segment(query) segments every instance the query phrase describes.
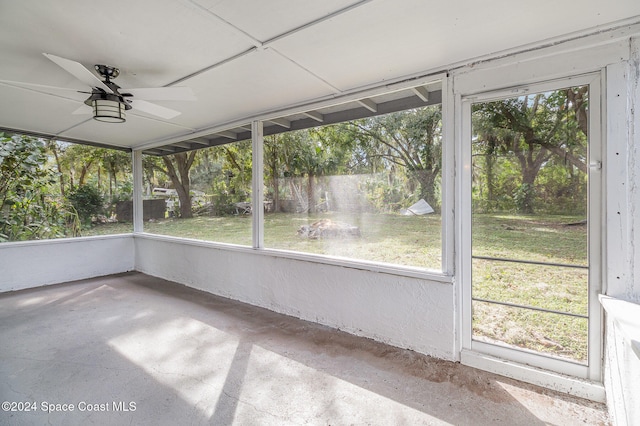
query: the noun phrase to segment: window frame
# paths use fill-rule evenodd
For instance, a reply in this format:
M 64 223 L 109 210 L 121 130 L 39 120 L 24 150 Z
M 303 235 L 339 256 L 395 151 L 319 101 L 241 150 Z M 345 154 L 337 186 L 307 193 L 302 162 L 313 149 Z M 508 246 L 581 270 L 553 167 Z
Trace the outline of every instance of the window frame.
M 589 158 L 590 164 L 602 160 L 605 149 L 604 132 L 606 113 L 603 109 L 605 74 L 601 71 L 570 75 L 563 78 L 542 80 L 528 84 L 515 85 L 471 94 L 456 94 L 459 110 L 457 125 L 461 132 L 457 144 L 461 173 L 457 189 L 460 199 L 458 216 L 460 232 L 458 238 L 459 247 L 458 258 L 461 300 L 460 319 L 460 338 L 461 360 L 465 364 L 485 369 L 492 361 L 482 357 L 487 355 L 496 359 L 505 359 L 582 379 L 601 381 L 602 332 L 603 322 L 597 296 L 604 286 L 603 269 L 605 262 L 602 243 L 605 239 L 605 232 L 602 228 L 604 213 L 604 178 L 602 174 L 597 178 L 590 175 L 588 187 L 589 211 L 589 232 L 588 249 L 589 253 L 588 328 L 588 364 L 583 364 L 546 355 L 474 340 L 472 335 L 471 252 L 472 248 L 471 233 L 472 214 L 471 209 L 471 139 L 472 131 L 471 116 L 473 103 L 496 101 L 534 93 L 540 93 L 570 87 L 589 85 L 590 109 L 590 122 Z
M 440 283 L 453 284 L 454 264 L 454 214 L 453 216 L 455 164 L 453 140 L 453 93 L 450 82 L 451 77 L 445 73 L 407 80 L 396 84 L 373 88 L 334 98 L 332 102 L 323 101 L 280 112 L 276 115 L 268 115 L 254 118 L 251 123 L 252 154 L 253 158 L 252 173 L 252 207 L 254 214 L 252 220 L 252 245 L 249 249 L 266 255 L 307 261 L 427 280 Z M 442 203 L 441 230 L 441 263 L 440 270 L 355 259 L 270 248 L 264 247 L 264 213 L 262 208 L 264 181 L 264 160 L 262 155 L 264 148 L 264 123 L 284 115 L 295 114 L 305 110 L 339 104 L 353 100 L 392 92 L 434 82 L 441 82 L 442 136 L 442 151 L 441 192 Z M 144 149 L 133 150 L 134 190 L 134 202 L 140 214 L 134 216 L 134 233 L 145 233 L 142 218 L 142 153 Z M 201 242 L 212 247 L 244 251 L 248 247 L 210 241 Z M 179 237 L 170 237 L 181 239 L 186 242 L 191 240 Z

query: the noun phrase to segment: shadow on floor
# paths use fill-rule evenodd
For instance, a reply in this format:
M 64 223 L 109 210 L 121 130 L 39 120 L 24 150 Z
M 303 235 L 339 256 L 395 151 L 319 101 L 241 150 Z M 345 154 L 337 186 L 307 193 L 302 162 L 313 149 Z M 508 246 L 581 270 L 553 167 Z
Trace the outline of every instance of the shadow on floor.
M 0 392 L 6 400 L 67 403 L 91 402 L 117 408 L 134 401 L 135 411 L 81 411 L 46 413 L 1 413 L 13 424 L 29 423 L 75 424 L 131 421 L 136 424 L 480 424 L 538 425 L 607 424 L 604 406 L 449 362 L 440 360 L 213 295 L 139 273 L 131 273 L 0 295 L 0 341 L 13 343 L 0 347 Z

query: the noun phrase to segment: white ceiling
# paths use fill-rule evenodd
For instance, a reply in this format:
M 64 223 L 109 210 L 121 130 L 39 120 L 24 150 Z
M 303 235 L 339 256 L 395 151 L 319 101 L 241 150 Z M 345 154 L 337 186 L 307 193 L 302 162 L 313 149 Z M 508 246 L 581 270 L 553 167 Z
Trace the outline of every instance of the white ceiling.
M 600 0 L 514 2 L 510 0 L 451 0 L 447 1 L 417 0 L 113 0 L 106 2 L 83 0 L 0 0 L 0 128 L 19 130 L 121 147 L 152 147 L 189 138 L 226 125 L 296 105 L 327 99 L 408 76 L 447 69 L 450 65 L 549 39 L 602 26 L 613 26 L 615 22 L 640 16 L 640 0 L 619 0 L 608 2 Z M 167 101 L 155 103 L 183 112 L 177 117 L 166 121 L 132 109 L 123 125 L 98 122 L 85 115 L 72 114 L 88 96 L 75 91 L 89 89 L 44 56 L 43 52 L 75 60 L 92 70 L 95 63 L 120 67 L 121 74 L 115 82 L 124 88 L 182 85 L 192 87 L 198 101 Z

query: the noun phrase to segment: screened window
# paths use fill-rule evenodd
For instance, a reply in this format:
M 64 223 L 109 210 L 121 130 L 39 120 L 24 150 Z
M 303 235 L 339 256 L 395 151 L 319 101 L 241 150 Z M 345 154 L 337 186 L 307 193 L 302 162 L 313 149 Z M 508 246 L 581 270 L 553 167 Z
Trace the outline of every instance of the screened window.
M 127 152 L 18 135 L 0 134 L 0 242 L 50 239 L 72 237 L 125 233 L 133 231 L 131 215 L 125 217 L 119 214 L 119 207 L 122 203 L 131 205 L 132 191 L 131 156 Z
M 246 245 L 252 245 L 251 199 L 252 177 L 252 152 L 251 141 L 242 141 L 234 143 L 160 157 L 156 156 L 143 156 L 143 190 L 144 232 L 209 241 Z
M 407 266 L 440 270 L 442 257 L 441 226 L 442 116 L 440 104 L 330 125 L 266 136 L 264 143 L 264 167 L 265 201 L 264 237 L 265 247 Z

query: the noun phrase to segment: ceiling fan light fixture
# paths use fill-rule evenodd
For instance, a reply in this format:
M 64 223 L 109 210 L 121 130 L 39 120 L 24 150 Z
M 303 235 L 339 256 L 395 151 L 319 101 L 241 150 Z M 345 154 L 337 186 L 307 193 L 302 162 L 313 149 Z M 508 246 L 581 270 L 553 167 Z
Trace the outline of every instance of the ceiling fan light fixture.
M 126 116 L 125 112 L 126 108 L 126 104 L 120 100 L 117 96 L 111 96 L 107 95 L 99 98 L 91 99 L 91 106 L 93 110 L 93 118 L 99 121 L 111 123 L 122 123 L 126 121 Z

